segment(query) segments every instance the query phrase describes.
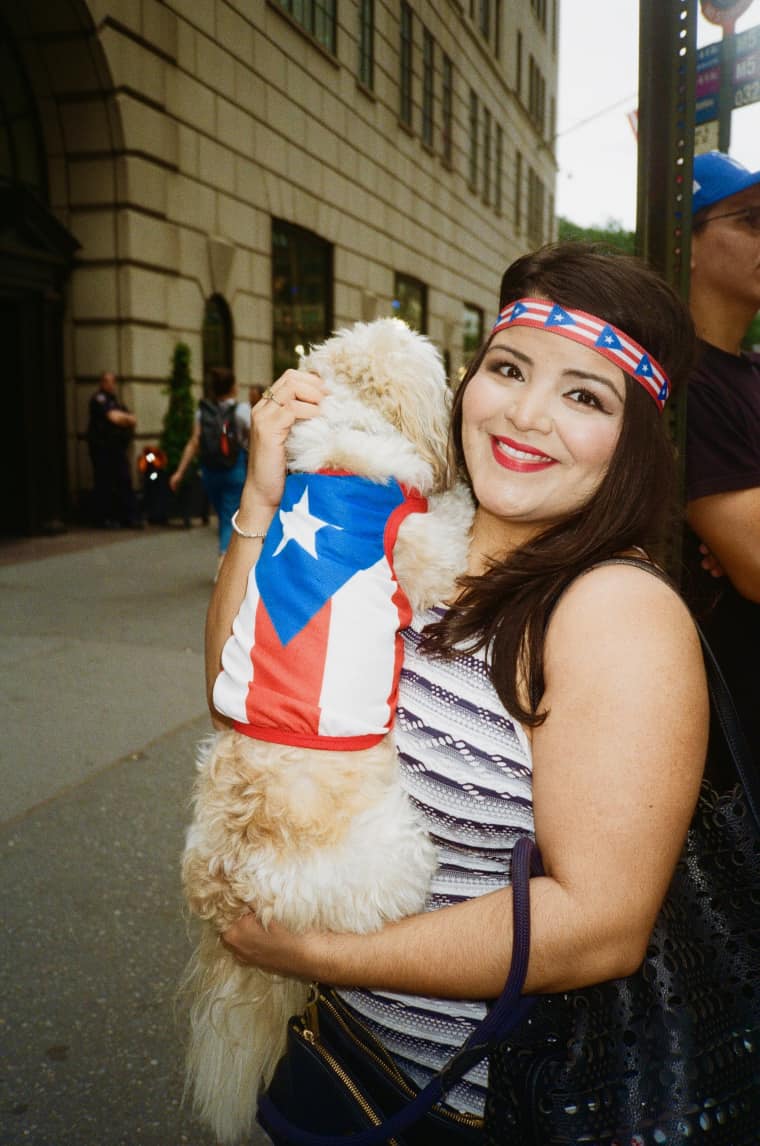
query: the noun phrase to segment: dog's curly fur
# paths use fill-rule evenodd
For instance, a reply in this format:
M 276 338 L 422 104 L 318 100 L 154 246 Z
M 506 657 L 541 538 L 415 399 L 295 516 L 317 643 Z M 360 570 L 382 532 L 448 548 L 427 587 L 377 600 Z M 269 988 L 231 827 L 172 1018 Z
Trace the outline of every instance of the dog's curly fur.
M 182 867 L 184 889 L 191 910 L 204 921 L 201 939 L 185 977 L 191 1000 L 187 1077 L 197 1111 L 223 1142 L 234 1142 L 251 1129 L 258 1089 L 267 1084 L 284 1049 L 287 1018 L 304 1007 L 309 987 L 303 983 L 238 964 L 217 938 L 250 904 L 264 925 L 276 920 L 296 932 L 312 929 L 367 932 L 422 908 L 436 860 L 435 849 L 401 787 L 392 733 L 370 749 L 332 752 L 263 742 L 229 730 L 201 745 L 194 799 L 194 820 L 188 832 Z M 394 548 L 395 575 L 415 611 L 448 597 L 465 565 L 472 506 L 468 493 L 451 482 L 447 454 L 449 396 L 440 357 L 432 343 L 392 318 L 338 332 L 302 360 L 302 368 L 318 371 L 329 387 L 318 418 L 296 422 L 286 447 L 291 470 L 310 472 L 322 469 L 349 471 L 382 483 L 392 477 L 428 497 L 429 512 L 405 518 Z

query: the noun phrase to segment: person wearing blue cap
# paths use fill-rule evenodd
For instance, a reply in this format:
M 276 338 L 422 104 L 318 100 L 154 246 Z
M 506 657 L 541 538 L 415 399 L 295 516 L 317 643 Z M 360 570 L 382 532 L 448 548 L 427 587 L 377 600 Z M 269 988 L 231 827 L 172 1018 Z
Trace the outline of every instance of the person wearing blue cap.
M 690 307 L 700 341 L 699 359 L 690 379 L 687 401 L 686 482 L 687 518 L 696 537 L 690 537 L 687 557 L 690 575 L 687 591 L 704 624 L 734 696 L 751 745 L 760 763 L 760 356 L 742 351 L 742 341 L 760 305 L 760 171 L 752 172 L 727 155 L 714 151 L 695 157 L 694 176 Z

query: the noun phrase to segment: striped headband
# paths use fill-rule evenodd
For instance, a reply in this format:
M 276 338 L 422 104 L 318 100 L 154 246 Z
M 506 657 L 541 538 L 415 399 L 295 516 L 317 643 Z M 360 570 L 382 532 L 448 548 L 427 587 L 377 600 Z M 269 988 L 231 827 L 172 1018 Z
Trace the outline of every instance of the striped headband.
M 592 349 L 606 358 L 640 383 L 662 411 L 670 391 L 670 383 L 662 367 L 637 342 L 617 328 L 586 312 L 566 309 L 547 300 L 535 298 L 523 298 L 508 304 L 501 312 L 493 327 L 492 334 L 511 326 L 526 326 L 559 334 Z

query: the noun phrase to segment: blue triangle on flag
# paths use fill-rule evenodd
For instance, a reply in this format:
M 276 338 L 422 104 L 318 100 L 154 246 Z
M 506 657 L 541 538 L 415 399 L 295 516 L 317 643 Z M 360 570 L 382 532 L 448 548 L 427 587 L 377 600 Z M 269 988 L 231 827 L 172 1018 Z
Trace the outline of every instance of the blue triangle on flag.
M 651 378 L 653 377 L 653 371 L 650 360 L 647 354 L 644 354 L 640 360 L 634 372 L 635 375 Z
M 561 326 L 570 325 L 574 325 L 574 320 L 571 315 L 567 313 L 564 309 L 555 304 L 545 321 L 545 326 L 549 327 L 555 325 Z
M 518 301 L 514 303 L 511 315 L 511 321 L 519 317 L 524 313 L 526 313 L 528 308 L 524 303 Z
M 617 334 L 610 325 L 606 325 L 600 333 L 596 341 L 595 345 L 605 349 L 623 350 L 623 347 Z
M 668 383 L 666 380 L 662 385 L 658 394 L 659 401 L 665 401 L 668 396 Z
M 286 479 L 279 512 L 272 520 L 256 567 L 255 578 L 261 599 L 274 629 L 283 646 L 300 633 L 325 605 L 357 572 L 371 568 L 383 557 L 385 532 L 390 515 L 405 499 L 400 485 L 392 478 L 385 486 L 354 475 L 290 473 Z M 300 500 L 307 489 L 309 512 L 326 526 L 315 533 L 316 559 L 293 537 L 282 547 L 285 535 L 284 520 Z

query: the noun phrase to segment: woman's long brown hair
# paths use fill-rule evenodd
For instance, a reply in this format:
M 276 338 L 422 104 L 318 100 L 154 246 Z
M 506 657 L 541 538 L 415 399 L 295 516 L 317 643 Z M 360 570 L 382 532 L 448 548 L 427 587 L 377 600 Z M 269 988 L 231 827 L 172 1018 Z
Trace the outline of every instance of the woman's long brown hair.
M 636 546 L 657 547 L 673 517 L 675 482 L 674 449 L 661 414 L 641 384 L 626 375 L 626 398 L 620 435 L 607 471 L 596 491 L 584 506 L 499 560 L 494 558 L 485 574 L 462 578 L 462 595 L 442 619 L 426 627 L 422 648 L 435 655 L 451 655 L 458 648 L 487 649 L 491 678 L 502 703 L 510 714 L 528 727 L 541 723 L 547 714 L 538 710 L 544 687 L 543 659 L 545 633 L 550 614 L 561 593 L 579 574 L 601 560 Z M 695 348 L 694 332 L 688 310 L 671 288 L 638 259 L 605 253 L 585 242 L 550 245 L 511 264 L 502 281 L 500 309 L 517 298 L 540 295 L 564 307 L 590 312 L 626 332 L 665 368 L 674 389 L 684 381 L 693 363 Z M 479 368 L 491 339 L 480 348 L 457 393 L 452 414 L 452 449 L 461 475 L 469 482 L 462 444 L 462 401 L 468 383 Z

